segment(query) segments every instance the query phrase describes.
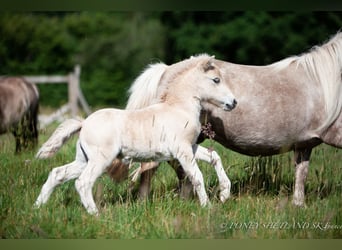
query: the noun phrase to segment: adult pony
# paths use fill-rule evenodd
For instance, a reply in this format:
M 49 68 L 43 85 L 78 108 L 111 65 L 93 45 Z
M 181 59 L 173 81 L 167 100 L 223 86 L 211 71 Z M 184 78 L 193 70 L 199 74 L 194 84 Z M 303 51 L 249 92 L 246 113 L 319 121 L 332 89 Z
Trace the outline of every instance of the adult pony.
M 21 78 L 15 77 L 6 77 L 0 79 L 0 134 L 12 132 L 15 138 L 16 144 L 15 150 L 17 153 L 24 149 L 32 147 L 37 144 L 38 138 L 37 120 L 39 104 L 39 93 L 37 87 L 33 84 L 28 82 Z
M 95 112 L 83 121 L 73 120 L 68 120 L 60 125 L 55 132 L 38 153 L 39 156 L 45 153 L 47 147 L 54 148 L 54 143 L 80 130 L 75 161 L 60 167 L 54 168 L 50 173 L 35 203 L 38 207 L 46 202 L 56 186 L 68 180 L 77 178 L 75 185 L 84 206 L 89 214 L 99 214 L 92 195 L 92 187 L 96 180 L 112 163 L 114 159 L 119 158 L 126 160 L 145 161 L 153 160 L 162 161 L 175 159 L 179 161 L 195 189 L 202 206 L 208 204 L 208 198 L 205 191 L 203 177 L 196 163 L 196 159 L 204 160 L 213 164 L 218 174 L 221 192 L 220 197 L 222 202 L 229 198 L 230 188 L 230 182 L 224 171 L 220 158 L 215 152 L 211 152 L 196 143 L 201 127 L 200 120 L 201 104 L 205 101 L 216 107 L 220 107 L 223 111 L 229 111 L 235 107 L 236 101 L 227 84 L 223 81 L 220 68 L 213 63 L 213 58 L 203 55 L 177 63 L 164 73 L 164 78 L 161 84 L 165 86 L 162 91 L 160 102 L 145 108 L 136 110 L 103 109 Z
M 308 171 L 310 155 L 313 148 L 319 144 L 324 143 L 340 148 L 342 147 L 342 81 L 341 77 L 342 69 L 342 33 L 339 32 L 323 45 L 314 47 L 308 52 L 298 56 L 293 56 L 266 66 L 259 66 L 241 65 L 219 60 L 213 62 L 222 69 L 225 83 L 229 85 L 232 91 L 239 100 L 239 105 L 231 112 L 226 113 L 208 103 L 203 104 L 205 112 L 201 118 L 211 123 L 216 135 L 214 139 L 226 147 L 243 154 L 253 156 L 265 156 L 279 154 L 290 151 L 294 151 L 295 165 L 295 182 L 293 200 L 293 204 L 303 206 L 305 201 L 304 186 Z M 127 108 L 135 109 L 147 106 L 157 101 L 161 92 L 164 72 L 171 66 L 159 63 L 151 66 L 149 71 L 140 76 L 131 88 L 131 93 Z M 149 183 L 152 173 L 145 172 L 141 177 L 142 181 L 140 189 L 145 196 L 149 191 Z M 176 172 L 180 180 L 186 176 L 179 167 Z M 189 193 L 186 188 L 191 190 L 191 185 L 184 185 L 182 193 Z M 114 166 L 108 172 L 115 172 L 116 166 Z

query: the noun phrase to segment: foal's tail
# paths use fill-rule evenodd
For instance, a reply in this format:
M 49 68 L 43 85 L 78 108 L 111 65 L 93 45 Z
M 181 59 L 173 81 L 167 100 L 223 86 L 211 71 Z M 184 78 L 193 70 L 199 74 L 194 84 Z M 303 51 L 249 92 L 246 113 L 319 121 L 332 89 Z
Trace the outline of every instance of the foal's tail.
M 143 108 L 155 103 L 158 101 L 158 89 L 160 81 L 165 71 L 168 66 L 163 63 L 157 63 L 155 64 L 150 64 L 140 76 L 136 78 L 129 90 L 130 97 L 127 104 L 126 109 L 133 110 Z
M 36 158 L 38 158 L 42 159 L 52 157 L 66 142 L 69 139 L 77 132 L 81 130 L 82 124 L 83 119 L 79 119 L 73 118 L 74 119 L 69 119 L 60 124 L 51 136 L 42 146 L 39 150 L 36 155 Z

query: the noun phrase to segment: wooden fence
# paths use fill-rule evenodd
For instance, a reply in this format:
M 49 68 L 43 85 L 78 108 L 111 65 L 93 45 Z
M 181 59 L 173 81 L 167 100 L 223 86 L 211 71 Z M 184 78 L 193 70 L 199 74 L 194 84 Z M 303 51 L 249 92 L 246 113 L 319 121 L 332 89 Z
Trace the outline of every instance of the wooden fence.
M 52 76 L 22 76 L 28 81 L 37 84 L 68 84 L 68 104 L 64 105 L 59 109 L 51 115 L 40 120 L 40 128 L 44 127 L 49 124 L 63 115 L 67 112 L 70 111 L 72 117 L 76 117 L 79 111 L 78 105 L 78 101 L 87 115 L 91 114 L 91 110 L 80 88 L 80 78 L 81 68 L 79 65 L 75 65 L 74 71 L 65 76 L 58 75 Z

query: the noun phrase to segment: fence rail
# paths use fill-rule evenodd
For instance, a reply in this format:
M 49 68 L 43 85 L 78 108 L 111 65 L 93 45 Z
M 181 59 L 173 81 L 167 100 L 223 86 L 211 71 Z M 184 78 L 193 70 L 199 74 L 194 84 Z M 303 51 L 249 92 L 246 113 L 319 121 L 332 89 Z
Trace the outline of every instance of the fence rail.
M 69 76 L 22 76 L 28 81 L 33 82 L 37 84 L 43 83 L 46 84 L 54 84 L 61 83 L 65 84 L 65 83 L 69 82 Z
M 36 84 L 63 84 L 68 83 L 68 103 L 72 116 L 76 116 L 78 113 L 78 102 L 79 100 L 81 105 L 86 114 L 90 114 L 91 112 L 90 108 L 84 97 L 84 96 L 80 88 L 80 78 L 81 68 L 78 64 L 74 67 L 74 71 L 65 76 L 60 75 L 50 76 L 23 76 L 26 80 L 32 82 Z

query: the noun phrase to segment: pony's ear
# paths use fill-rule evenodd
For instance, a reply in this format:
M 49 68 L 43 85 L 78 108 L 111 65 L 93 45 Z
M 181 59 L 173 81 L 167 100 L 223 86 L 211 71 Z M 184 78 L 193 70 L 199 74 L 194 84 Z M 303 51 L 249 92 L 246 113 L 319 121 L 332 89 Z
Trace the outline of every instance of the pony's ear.
M 205 61 L 202 65 L 203 71 L 206 72 L 210 70 L 214 69 L 213 57 L 209 58 L 211 59 Z

